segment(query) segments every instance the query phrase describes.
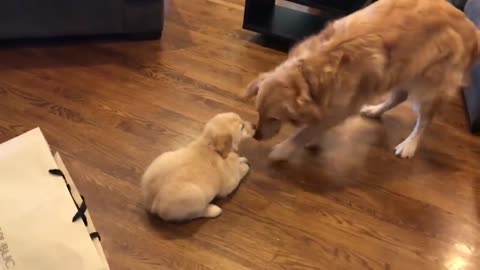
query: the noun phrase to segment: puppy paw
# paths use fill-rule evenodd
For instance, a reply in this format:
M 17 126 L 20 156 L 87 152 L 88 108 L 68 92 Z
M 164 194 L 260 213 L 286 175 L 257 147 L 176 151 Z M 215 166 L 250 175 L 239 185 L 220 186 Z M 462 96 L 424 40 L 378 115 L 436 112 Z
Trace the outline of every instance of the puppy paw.
M 230 152 L 227 158 L 229 160 L 234 161 L 239 159 L 241 157 L 235 152 Z
M 239 157 L 239 162 L 242 163 L 247 163 L 245 164 L 249 165 L 249 162 L 247 158 L 245 157 Z
M 407 138 L 401 143 L 395 147 L 395 155 L 400 158 L 412 158 L 414 155 L 416 151 L 417 147 L 418 144 L 416 140 Z
M 217 217 L 222 213 L 222 209 L 218 206 L 213 204 L 209 204 L 205 210 L 204 217 L 207 218 L 213 218 Z
M 380 105 L 366 105 L 362 107 L 360 111 L 360 115 L 364 117 L 377 119 L 381 117 L 383 113 L 382 108 L 382 104 L 378 104 Z
M 248 160 L 245 158 L 246 161 L 245 162 L 241 162 L 239 165 L 240 177 L 240 179 L 244 178 L 248 173 L 250 171 L 250 167 L 248 163 Z

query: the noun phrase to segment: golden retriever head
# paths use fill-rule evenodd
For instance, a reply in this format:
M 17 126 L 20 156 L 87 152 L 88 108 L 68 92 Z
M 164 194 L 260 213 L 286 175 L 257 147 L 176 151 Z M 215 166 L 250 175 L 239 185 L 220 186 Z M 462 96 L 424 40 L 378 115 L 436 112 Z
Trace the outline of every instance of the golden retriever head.
M 245 94 L 247 98 L 256 97 L 256 108 L 259 114 L 259 118 L 256 131 L 254 138 L 258 140 L 268 139 L 278 134 L 283 123 L 288 122 L 296 126 L 313 123 L 322 119 L 327 102 L 328 103 L 331 90 L 330 88 L 334 70 L 332 64 L 317 62 L 313 63 L 309 60 L 296 58 L 288 60 L 274 70 L 260 75 L 248 85 Z
M 232 113 L 222 113 L 218 114 L 208 121 L 204 129 L 202 136 L 207 142 L 208 145 L 210 146 L 224 158 L 226 158 L 231 151 L 238 151 L 238 149 L 240 142 L 247 138 L 251 138 L 255 132 L 255 127 L 253 124 L 243 120 L 238 114 Z

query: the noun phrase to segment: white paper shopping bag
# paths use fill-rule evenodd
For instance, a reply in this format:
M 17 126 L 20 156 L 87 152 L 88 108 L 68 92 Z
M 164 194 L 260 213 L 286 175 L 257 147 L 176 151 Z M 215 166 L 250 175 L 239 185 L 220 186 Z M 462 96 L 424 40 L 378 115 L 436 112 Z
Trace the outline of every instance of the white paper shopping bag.
M 73 180 L 64 164 L 62 159 L 59 153 L 55 153 L 54 158 L 59 168 L 62 173 L 65 180 L 70 189 L 70 193 L 77 205 L 81 205 L 83 199 L 80 194 Z M 88 210 L 85 212 L 85 216 L 88 221 L 87 228 L 89 234 L 105 267 L 105 270 L 109 270 L 110 269 L 103 250 L 100 239 L 100 235 L 96 230 L 93 222 Z
M 108 269 L 98 252 L 83 221 L 83 214 L 79 210 L 70 193 L 63 178 L 49 172 L 53 169 L 58 169 L 57 164 L 52 156 L 49 147 L 40 130 L 37 128 L 0 145 L 0 269 L 5 270 L 104 270 Z M 73 222 L 73 218 L 77 213 L 82 217 Z

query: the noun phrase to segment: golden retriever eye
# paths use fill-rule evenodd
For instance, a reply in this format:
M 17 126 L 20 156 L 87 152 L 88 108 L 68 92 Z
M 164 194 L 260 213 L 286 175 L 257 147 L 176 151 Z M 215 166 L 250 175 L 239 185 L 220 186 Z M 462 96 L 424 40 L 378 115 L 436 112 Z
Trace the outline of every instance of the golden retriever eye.
M 245 123 L 241 123 L 241 130 L 243 130 L 245 125 L 243 124 Z
M 273 118 L 269 118 L 269 120 L 268 118 L 269 122 L 276 122 L 280 120 L 276 118 L 271 117 Z
M 291 118 L 289 119 L 290 123 L 292 123 L 293 125 L 297 125 L 300 123 L 295 119 Z

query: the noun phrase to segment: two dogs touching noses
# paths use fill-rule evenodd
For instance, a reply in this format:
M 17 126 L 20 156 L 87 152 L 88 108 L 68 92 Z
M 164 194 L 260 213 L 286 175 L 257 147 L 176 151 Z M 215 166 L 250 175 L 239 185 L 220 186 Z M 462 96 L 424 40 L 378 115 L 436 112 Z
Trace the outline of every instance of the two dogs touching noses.
M 238 146 L 242 140 L 253 137 L 258 140 L 266 140 L 278 134 L 283 123 L 289 122 L 298 127 L 298 131 L 281 143 L 275 146 L 269 156 L 273 160 L 285 160 L 298 148 L 305 145 L 316 146 L 315 137 L 324 130 L 337 125 L 349 117 L 360 112 L 364 117 L 376 118 L 408 99 L 412 102 L 418 115 L 415 127 L 407 138 L 395 148 L 395 154 L 403 159 L 413 157 L 422 136 L 436 112 L 438 102 L 468 82 L 470 70 L 480 55 L 479 32 L 464 14 L 444 0 L 382 0 L 335 22 L 326 27 L 322 32 L 301 42 L 291 50 L 286 60 L 271 71 L 261 74 L 247 86 L 245 93 L 246 98 L 254 98 L 259 117 L 256 127 L 233 113 L 220 114 L 210 119 L 199 137 L 183 148 L 160 155 L 147 169 L 141 181 L 147 210 L 167 221 L 180 221 L 203 217 L 212 218 L 221 214 L 222 209 L 211 202 L 215 197 L 224 197 L 233 192 L 249 171 L 248 159 L 237 154 Z M 390 95 L 385 102 L 375 105 L 365 105 L 375 96 Z

